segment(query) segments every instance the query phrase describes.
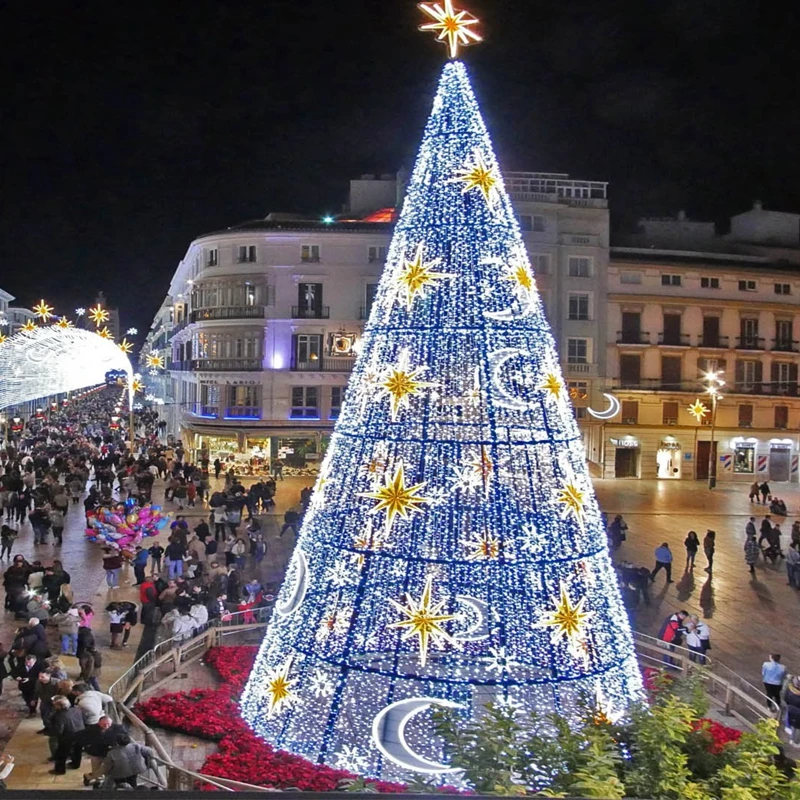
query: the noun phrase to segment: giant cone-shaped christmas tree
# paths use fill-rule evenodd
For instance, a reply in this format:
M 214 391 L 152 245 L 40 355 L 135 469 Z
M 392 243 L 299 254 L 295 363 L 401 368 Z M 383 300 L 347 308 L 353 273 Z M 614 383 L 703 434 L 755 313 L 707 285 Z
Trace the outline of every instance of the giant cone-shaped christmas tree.
M 470 715 L 491 701 L 577 718 L 582 702 L 597 702 L 609 716 L 641 699 L 641 679 L 579 433 L 529 262 L 464 65 L 456 60 L 445 67 L 350 385 L 277 605 L 242 701 L 243 714 L 256 732 L 278 747 L 336 766 L 387 779 L 407 778 L 414 772 L 447 773 L 429 716 L 434 706 L 457 707 Z

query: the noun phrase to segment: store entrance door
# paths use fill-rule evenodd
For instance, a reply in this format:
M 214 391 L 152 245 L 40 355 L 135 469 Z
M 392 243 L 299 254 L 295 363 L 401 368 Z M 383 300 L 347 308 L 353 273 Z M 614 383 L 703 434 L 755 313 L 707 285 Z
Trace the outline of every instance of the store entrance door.
M 617 447 L 615 457 L 615 477 L 620 478 L 634 478 L 638 476 L 638 449 L 634 448 L 623 448 Z
M 697 455 L 695 467 L 695 478 L 698 480 L 707 480 L 709 477 L 709 456 L 711 445 L 711 441 L 699 441 L 697 444 Z M 714 449 L 712 463 L 713 477 L 717 477 L 717 442 L 714 442 Z
M 681 479 L 682 452 L 679 444 L 663 443 L 661 447 L 657 452 L 656 456 L 657 462 L 657 477 L 660 479 Z
M 790 479 L 790 472 L 791 450 L 788 448 L 776 448 L 772 447 L 770 451 L 769 470 L 769 476 L 771 481 L 776 482 L 788 482 Z

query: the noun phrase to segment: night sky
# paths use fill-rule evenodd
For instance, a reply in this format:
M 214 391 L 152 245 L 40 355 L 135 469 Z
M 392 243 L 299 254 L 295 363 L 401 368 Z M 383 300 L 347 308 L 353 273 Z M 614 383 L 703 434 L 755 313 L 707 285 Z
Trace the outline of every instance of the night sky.
M 43 295 L 63 313 L 90 302 L 99 289 L 121 308 L 123 328 L 134 325 L 146 331 L 177 264 L 195 235 L 279 210 L 323 214 L 341 209 L 349 178 L 411 166 L 446 50 L 415 28 L 422 19 L 413 0 L 275 0 L 120 2 L 5 0 L 0 5 L 2 88 L 0 139 L 0 285 L 28 306 Z M 800 17 L 795 6 L 740 0 L 559 0 L 470 0 L 464 5 L 483 19 L 487 42 L 466 52 L 475 87 L 504 169 L 568 172 L 574 177 L 611 181 L 613 227 L 625 231 L 640 216 L 687 211 L 693 218 L 720 219 L 748 208 L 757 196 L 770 208 L 800 212 L 800 54 L 796 42 Z

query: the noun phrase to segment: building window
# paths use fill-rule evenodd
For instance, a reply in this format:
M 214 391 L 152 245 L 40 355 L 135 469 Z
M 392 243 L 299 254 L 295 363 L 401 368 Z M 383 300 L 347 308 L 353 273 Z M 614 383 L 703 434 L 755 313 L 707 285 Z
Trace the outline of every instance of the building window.
M 550 257 L 546 254 L 532 254 L 530 257 L 532 266 L 534 271 L 534 274 L 543 275 L 549 274 L 550 270 Z
M 719 278 L 713 277 L 701 277 L 701 288 L 714 289 L 720 289 L 720 282 Z
M 570 256 L 568 263 L 568 273 L 569 277 L 580 278 L 587 278 L 591 277 L 591 263 L 592 259 L 588 257 L 582 257 Z
M 621 418 L 622 424 L 634 425 L 638 424 L 638 409 L 639 405 L 638 401 L 622 401 L 621 406 Z
M 584 364 L 589 362 L 589 349 L 588 344 L 589 340 L 585 338 L 568 338 L 567 343 L 567 362 L 571 364 Z
M 379 284 L 377 283 L 369 283 L 365 285 L 365 304 L 362 310 L 361 319 L 368 320 L 375 301 Z
M 777 429 L 784 430 L 788 428 L 788 416 L 789 410 L 788 406 L 778 405 L 774 407 L 774 427 Z
M 345 395 L 346 387 L 332 387 L 331 392 L 330 420 L 335 420 L 339 418 Z
M 736 365 L 736 390 L 746 392 L 753 392 L 758 384 L 762 382 L 762 365 L 760 361 L 750 360 L 737 360 Z
M 661 286 L 681 286 L 681 275 L 673 274 L 661 274 Z
M 240 245 L 238 248 L 238 263 L 254 263 L 257 261 L 256 252 L 256 245 Z
M 587 409 L 588 408 L 580 406 L 574 408 L 575 416 L 577 420 L 582 420 L 588 418 Z
M 627 387 L 638 388 L 641 382 L 641 357 L 636 354 L 620 354 L 620 382 L 622 387 Z
M 782 295 L 791 295 L 791 285 L 788 283 L 774 283 L 774 290 L 775 294 Z
M 752 280 L 739 280 L 738 285 L 739 291 L 748 291 L 752 292 L 757 291 L 757 286 L 756 281 Z
M 293 387 L 291 391 L 291 419 L 319 419 L 319 389 L 316 387 Z
M 534 215 L 533 218 L 533 232 L 545 232 L 546 228 L 546 219 L 544 216 Z
M 218 250 L 217 248 L 211 248 L 207 250 L 206 257 L 206 265 L 211 267 L 212 266 L 218 266 L 219 263 Z
M 734 473 L 745 474 L 751 474 L 755 472 L 755 444 L 746 443 L 744 444 L 737 444 L 734 449 L 734 462 L 733 469 Z
M 298 283 L 298 312 L 295 316 L 302 318 L 323 318 L 323 308 L 322 304 L 323 300 L 323 284 L 317 283 L 304 283 Z
M 620 284 L 636 285 L 640 285 L 642 282 L 642 272 L 621 272 L 620 275 Z
M 568 319 L 575 321 L 585 321 L 590 319 L 590 299 L 588 294 L 570 294 L 568 298 Z
M 518 214 L 517 217 L 521 232 L 531 232 L 533 229 L 533 217 L 530 215 L 522 214 Z
M 368 257 L 369 263 L 385 263 L 387 256 L 387 246 L 370 246 L 368 250 Z
M 798 378 L 798 367 L 796 363 L 780 362 L 773 362 L 771 369 L 772 371 L 771 378 L 773 385 L 773 392 L 777 394 L 796 394 Z
M 295 366 L 298 368 L 318 367 L 322 351 L 322 335 L 318 334 L 296 334 L 295 339 L 294 355 L 295 361 Z
M 319 245 L 305 244 L 301 246 L 301 261 L 305 263 L 316 263 L 320 261 L 320 249 Z
M 662 384 L 662 388 L 677 390 L 681 388 L 682 372 L 682 358 L 673 356 L 662 356 L 661 372 Z
M 753 421 L 753 404 L 740 404 L 738 407 L 738 426 L 748 428 L 752 427 Z
M 775 327 L 775 350 L 793 351 L 794 347 L 793 332 L 793 320 L 776 320 Z
M 679 403 L 670 401 L 662 403 L 662 424 L 672 426 L 678 424 Z
M 580 401 L 588 399 L 588 383 L 584 381 L 570 381 L 568 384 L 568 389 L 570 397 L 573 401 Z

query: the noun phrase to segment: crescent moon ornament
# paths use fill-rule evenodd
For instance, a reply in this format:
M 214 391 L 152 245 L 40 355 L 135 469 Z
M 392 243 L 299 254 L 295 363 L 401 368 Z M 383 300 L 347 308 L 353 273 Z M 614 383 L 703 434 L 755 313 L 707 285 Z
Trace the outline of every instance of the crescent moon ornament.
M 307 593 L 308 585 L 308 564 L 306 556 L 302 549 L 297 548 L 296 577 L 289 597 L 284 601 L 276 604 L 275 609 L 276 613 L 284 617 L 288 617 L 295 613 L 303 602 Z
M 606 410 L 599 412 L 591 408 L 587 409 L 588 413 L 596 419 L 605 420 L 609 420 L 618 415 L 621 409 L 620 401 L 614 396 L 605 392 L 603 396 L 608 400 L 609 406 Z
M 489 355 L 490 375 L 490 380 L 496 396 L 495 401 L 499 406 L 513 410 L 527 410 L 533 407 L 531 403 L 514 396 L 502 379 L 501 372 L 506 363 L 516 357 L 531 357 L 529 352 L 514 348 L 505 348 L 497 351 Z
M 464 595 L 457 595 L 455 599 L 460 603 L 470 608 L 477 617 L 477 622 L 469 626 L 464 632 L 453 634 L 453 638 L 459 641 L 471 642 L 482 641 L 488 639 L 490 634 L 488 629 L 489 607 L 486 602 L 472 596 Z
M 385 757 L 401 767 L 413 772 L 428 774 L 454 773 L 460 770 L 438 762 L 432 761 L 418 754 L 410 747 L 405 734 L 407 725 L 418 715 L 432 706 L 451 709 L 464 708 L 461 704 L 435 697 L 422 697 L 420 698 L 408 698 L 388 705 L 375 716 L 372 728 L 372 736 L 374 744 Z

